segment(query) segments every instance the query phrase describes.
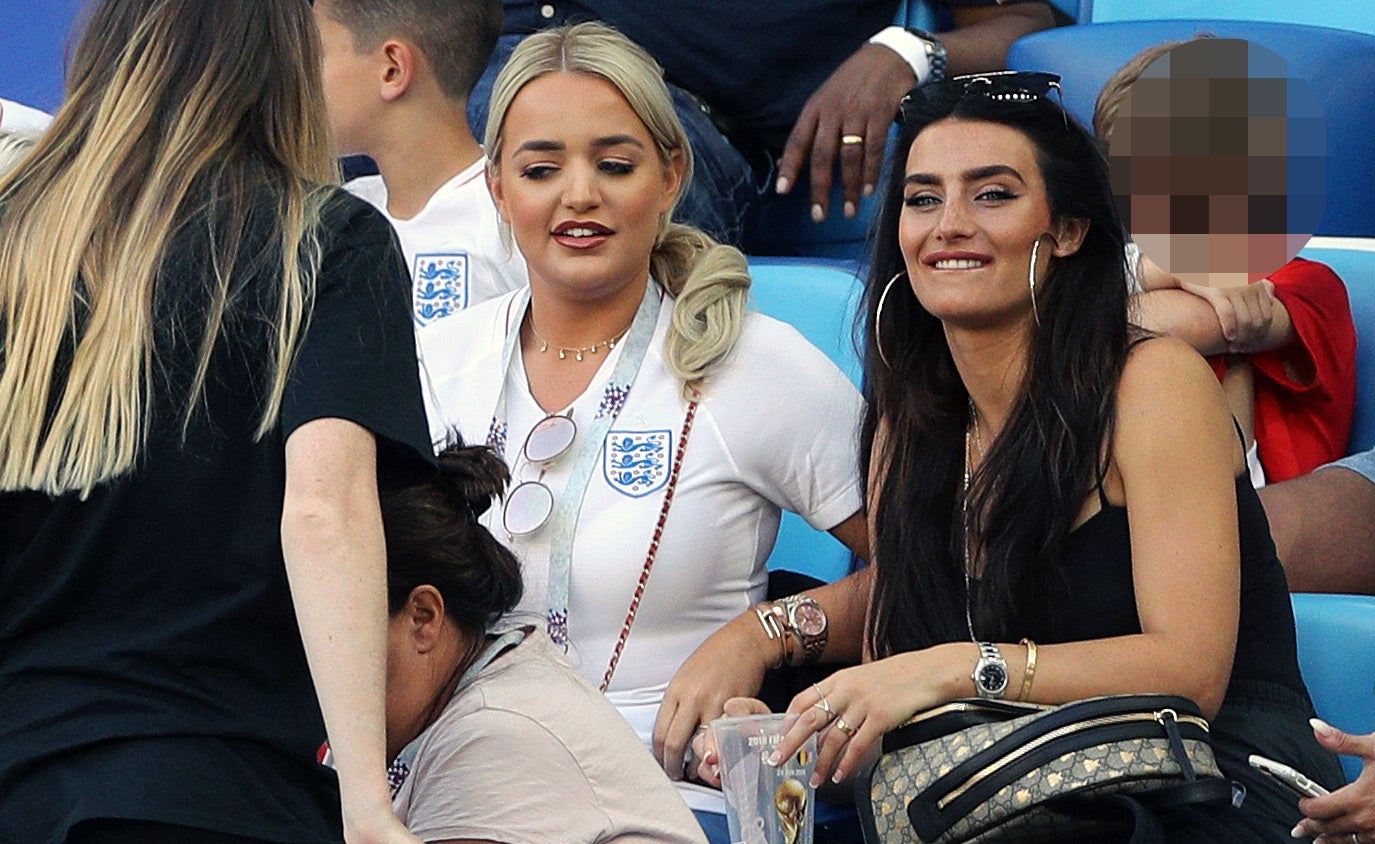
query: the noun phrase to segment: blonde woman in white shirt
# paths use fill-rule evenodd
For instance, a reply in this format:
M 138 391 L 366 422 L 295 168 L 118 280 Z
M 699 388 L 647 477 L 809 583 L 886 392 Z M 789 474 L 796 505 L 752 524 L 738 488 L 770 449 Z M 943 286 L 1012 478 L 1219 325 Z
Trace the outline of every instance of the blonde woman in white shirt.
M 725 699 L 758 686 L 764 667 L 716 664 L 674 674 L 703 640 L 765 597 L 768 559 L 784 507 L 866 554 L 856 453 L 861 397 L 835 365 L 790 327 L 746 310 L 749 276 L 743 255 L 670 218 L 691 165 L 691 152 L 657 65 L 640 48 L 602 24 L 582 24 L 532 35 L 517 48 L 495 85 L 485 144 L 493 197 L 530 269 L 531 288 L 490 301 L 420 331 L 420 342 L 431 380 L 427 398 L 436 440 L 455 425 L 469 442 L 486 442 L 504 456 L 514 475 L 507 497 L 486 521 L 523 562 L 526 597 L 520 608 L 544 616 L 547 629 L 588 679 L 599 684 L 676 780 L 683 775 L 682 752 L 697 727 L 720 714 Z M 720 811 L 719 796 L 685 785 L 685 797 L 694 809 Z

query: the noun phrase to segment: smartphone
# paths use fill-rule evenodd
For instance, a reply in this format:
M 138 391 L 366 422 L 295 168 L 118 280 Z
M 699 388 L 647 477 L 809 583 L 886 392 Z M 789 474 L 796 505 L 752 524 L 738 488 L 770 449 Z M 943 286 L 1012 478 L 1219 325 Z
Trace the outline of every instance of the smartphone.
M 1329 790 L 1289 766 L 1252 753 L 1248 760 L 1250 765 L 1300 797 L 1314 797 L 1327 795 Z

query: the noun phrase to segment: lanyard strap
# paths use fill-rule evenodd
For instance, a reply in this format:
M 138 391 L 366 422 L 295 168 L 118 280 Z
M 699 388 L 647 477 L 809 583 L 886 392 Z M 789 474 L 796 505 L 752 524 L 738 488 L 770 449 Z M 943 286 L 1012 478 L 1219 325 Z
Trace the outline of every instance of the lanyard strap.
M 584 498 L 607 434 L 623 406 L 643 362 L 658 321 L 662 300 L 657 284 L 652 279 L 647 283 L 645 294 L 625 338 L 620 344 L 620 353 L 594 419 L 586 431 L 579 431 L 581 438 L 568 482 L 556 502 L 548 527 L 551 532 L 546 622 L 548 635 L 557 644 L 566 647 L 568 642 L 568 601 L 575 530 Z M 502 356 L 503 381 L 489 431 L 488 444 L 504 456 L 507 428 L 507 387 L 511 365 L 520 334 L 520 324 L 529 305 L 530 293 L 526 287 L 512 303 L 517 318 L 507 321 L 507 333 Z

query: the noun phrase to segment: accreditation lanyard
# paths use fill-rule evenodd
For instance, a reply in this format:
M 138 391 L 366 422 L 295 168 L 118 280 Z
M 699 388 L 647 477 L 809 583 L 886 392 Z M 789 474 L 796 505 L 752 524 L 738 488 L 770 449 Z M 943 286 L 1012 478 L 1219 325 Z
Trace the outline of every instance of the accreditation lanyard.
M 566 648 L 568 641 L 568 602 L 575 531 L 584 498 L 607 434 L 622 408 L 639 371 L 655 331 L 662 303 L 662 293 L 651 278 L 646 286 L 645 295 L 620 347 L 620 353 L 594 419 L 585 431 L 579 427 L 576 455 L 567 484 L 557 500 L 547 529 L 551 530 L 546 622 L 548 635 L 556 643 Z M 504 457 L 507 434 L 507 385 L 510 380 L 510 368 L 520 336 L 520 326 L 530 302 L 529 287 L 520 292 L 512 305 L 518 317 L 507 321 L 507 332 L 502 355 L 502 384 L 489 429 L 487 444 Z

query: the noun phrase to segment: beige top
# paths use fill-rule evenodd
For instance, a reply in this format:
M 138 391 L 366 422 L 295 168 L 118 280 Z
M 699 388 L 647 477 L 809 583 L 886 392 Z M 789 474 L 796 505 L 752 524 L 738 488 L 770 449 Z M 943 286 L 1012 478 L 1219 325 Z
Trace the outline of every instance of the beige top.
M 532 631 L 524 641 L 481 670 L 470 684 L 460 689 L 434 723 L 414 741 L 410 773 L 393 800 L 396 813 L 413 833 L 428 842 L 462 839 L 488 840 L 510 844 L 641 842 L 660 844 L 705 844 L 700 827 L 648 750 L 613 706 L 577 672 L 570 667 L 544 633 Z

